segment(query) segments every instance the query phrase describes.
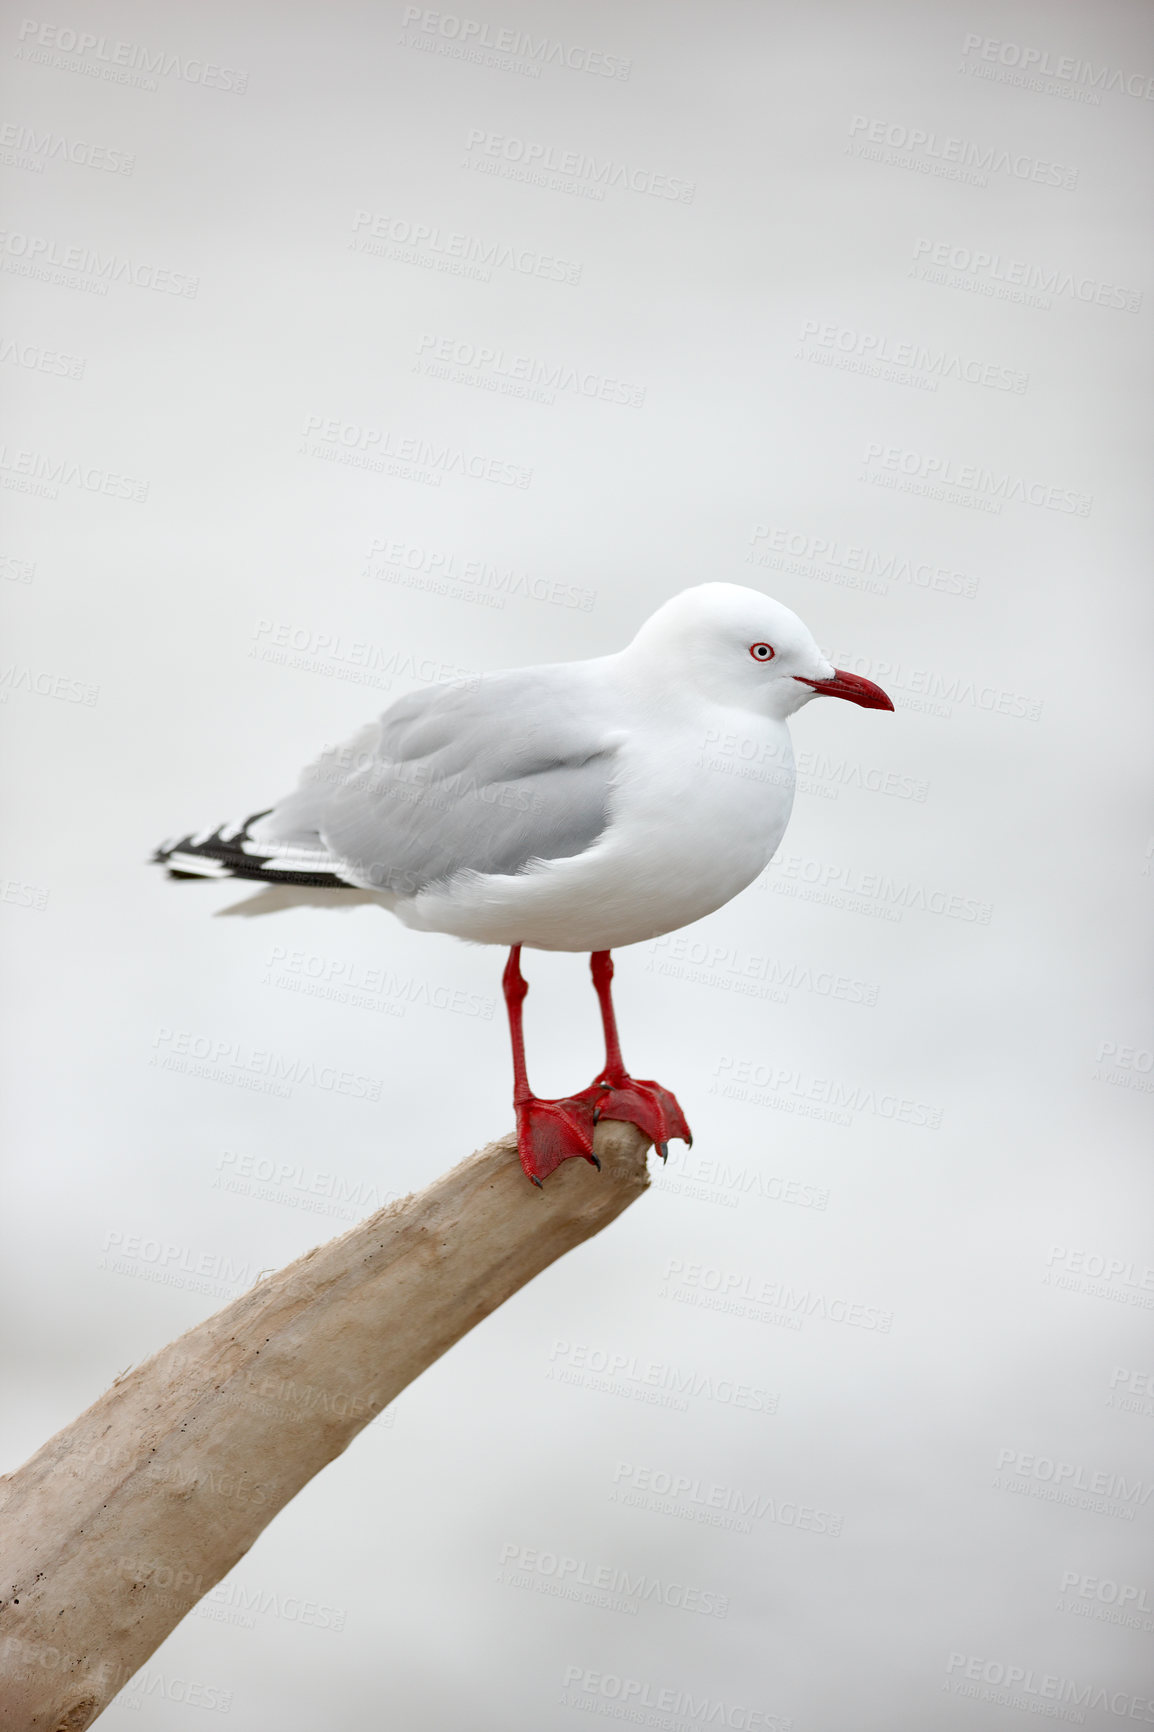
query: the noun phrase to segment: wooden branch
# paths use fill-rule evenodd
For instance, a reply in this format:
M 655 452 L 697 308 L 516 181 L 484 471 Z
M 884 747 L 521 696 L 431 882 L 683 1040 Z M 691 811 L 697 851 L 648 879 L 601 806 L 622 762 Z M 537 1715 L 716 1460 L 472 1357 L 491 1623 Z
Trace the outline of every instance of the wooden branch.
M 274 1515 L 420 1373 L 487 1315 L 553 1261 L 609 1224 L 647 1187 L 646 1140 L 631 1124 L 603 1121 L 594 1138 L 603 1170 L 569 1159 L 538 1189 L 526 1181 L 511 1137 L 491 1144 L 418 1193 L 388 1207 L 254 1287 L 123 1377 L 16 1472 L 1 1479 L 0 1726 L 7 1732 L 82 1732 L 187 1613 L 243 1556 Z

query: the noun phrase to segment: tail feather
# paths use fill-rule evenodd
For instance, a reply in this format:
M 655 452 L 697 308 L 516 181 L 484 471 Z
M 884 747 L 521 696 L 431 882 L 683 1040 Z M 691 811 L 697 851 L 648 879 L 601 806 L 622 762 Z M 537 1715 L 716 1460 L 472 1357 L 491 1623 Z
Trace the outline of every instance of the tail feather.
M 204 831 L 166 841 L 153 853 L 152 862 L 167 867 L 169 877 L 180 879 L 234 877 L 270 884 L 290 884 L 329 889 L 356 888 L 330 867 L 327 856 L 319 848 L 313 856 L 304 849 L 277 849 L 250 841 L 249 827 L 268 812 L 257 812 L 240 824 L 222 825 L 212 832 Z

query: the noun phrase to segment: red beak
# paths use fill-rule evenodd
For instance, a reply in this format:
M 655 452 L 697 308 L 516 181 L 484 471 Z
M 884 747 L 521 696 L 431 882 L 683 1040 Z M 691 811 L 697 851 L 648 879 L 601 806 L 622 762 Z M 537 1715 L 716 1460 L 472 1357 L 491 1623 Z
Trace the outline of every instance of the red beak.
M 834 678 L 826 681 L 811 680 L 801 676 L 793 676 L 814 689 L 819 694 L 846 699 L 862 707 L 893 711 L 895 707 L 888 695 L 877 685 L 869 680 L 844 670 L 835 670 Z

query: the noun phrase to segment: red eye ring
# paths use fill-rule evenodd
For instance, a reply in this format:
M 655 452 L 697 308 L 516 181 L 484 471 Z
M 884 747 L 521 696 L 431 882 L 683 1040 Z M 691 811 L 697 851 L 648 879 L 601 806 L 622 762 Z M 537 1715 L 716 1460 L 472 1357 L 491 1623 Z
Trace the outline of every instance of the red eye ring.
M 769 644 L 762 642 L 751 644 L 749 652 L 754 659 L 760 662 L 766 662 L 774 658 L 776 652 Z

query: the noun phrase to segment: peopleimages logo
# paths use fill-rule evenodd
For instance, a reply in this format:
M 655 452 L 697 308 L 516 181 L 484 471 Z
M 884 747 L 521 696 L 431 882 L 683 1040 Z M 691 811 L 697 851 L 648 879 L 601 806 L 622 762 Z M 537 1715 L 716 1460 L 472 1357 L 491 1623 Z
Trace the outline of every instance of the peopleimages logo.
M 456 681 L 477 681 L 476 670 L 396 648 L 391 649 L 363 640 L 344 639 L 338 634 L 295 623 L 261 618 L 254 627 L 249 654 L 255 658 L 389 691 L 395 678 L 408 678 L 431 685 Z
M 891 581 L 904 582 L 917 589 L 945 593 L 972 599 L 977 593 L 979 577 L 907 556 L 879 552 L 864 546 L 768 524 L 756 524 L 750 539 L 750 549 L 745 561 L 785 570 L 793 574 L 886 596 Z M 765 548 L 758 548 L 758 542 L 766 542 Z
M 503 609 L 507 597 L 522 598 L 589 613 L 597 600 L 597 590 L 533 575 L 510 565 L 466 556 L 455 551 L 414 542 L 400 537 L 377 537 L 370 546 L 363 575 L 379 581 L 398 582 L 474 600 Z
M 829 1206 L 829 1188 L 776 1172 L 764 1160 L 743 1164 L 720 1158 L 709 1159 L 675 1146 L 661 1170 L 652 1176 L 657 1189 L 730 1208 L 738 1208 L 748 1198 L 821 1211 Z M 803 1108 L 803 1115 L 849 1123 L 848 1115 L 836 1115 L 811 1106 Z M 790 1111 L 796 1110 L 790 1102 L 768 1096 L 764 1103 Z M 709 1092 L 731 1094 L 730 1087 L 718 1087 L 715 1080 Z M 752 1092 L 741 1088 L 736 1098 L 746 1099 Z
M 829 658 L 837 666 L 875 680 L 892 696 L 896 693 L 913 700 L 909 707 L 950 716 L 953 704 L 967 704 L 973 709 L 1020 719 L 1039 720 L 1043 699 L 991 685 L 984 685 L 959 674 L 946 674 L 934 669 L 860 656 L 852 650 L 834 647 Z
M 196 299 L 200 279 L 158 267 L 149 262 L 112 253 L 104 254 L 82 245 L 64 245 L 51 237 L 10 230 L 0 230 L 0 268 L 13 273 L 45 278 L 45 273 L 55 271 L 76 280 L 65 286 L 85 287 L 92 293 L 107 294 L 109 283 L 127 283 L 135 288 Z
M 299 1163 L 225 1150 L 218 1158 L 213 1187 L 300 1207 L 319 1213 L 334 1213 L 350 1221 L 356 1221 L 398 1199 L 401 1194 L 364 1179 L 348 1179 L 339 1174 L 307 1168 Z
M 1047 1256 L 1047 1274 L 1045 1284 L 1062 1285 L 1064 1276 L 1091 1280 L 1101 1284 L 1104 1289 L 1116 1284 L 1134 1294 L 1134 1302 L 1142 1302 L 1147 1309 L 1154 1305 L 1154 1264 L 1141 1264 L 1125 1257 L 1053 1244 Z
M 521 1587 L 636 1615 L 643 1603 L 653 1603 L 688 1613 L 726 1619 L 730 1608 L 729 1596 L 710 1589 L 569 1555 L 508 1542 L 502 1546 L 498 1561 L 500 1569 L 498 1579 L 504 1585 Z
M 687 1410 L 689 1398 L 701 1398 L 757 1414 L 772 1415 L 777 1412 L 778 1396 L 761 1387 L 711 1372 L 706 1373 L 669 1363 L 640 1359 L 632 1353 L 557 1339 L 552 1345 L 548 1378 L 613 1394 L 625 1394 L 648 1403 Z
M 1113 91 L 1143 100 L 1154 100 L 1154 77 L 1147 74 L 1128 73 L 1107 63 L 1097 67 L 1091 62 L 1072 56 L 1054 56 L 1049 50 L 971 33 L 965 36 L 962 51 L 966 70 L 976 70 L 983 62 L 1039 78 L 1051 78 L 1076 86 L 1088 87 L 1096 91 Z
M 628 80 L 632 69 L 632 60 L 544 36 L 534 37 L 528 32 L 512 27 L 496 28 L 488 22 L 411 5 L 405 7 L 402 19 L 401 45 L 422 47 L 442 52 L 456 46 L 460 57 L 491 64 L 495 56 L 506 56 L 510 63 L 501 69 L 524 71 L 530 76 L 539 77 L 543 66 L 550 65 L 602 77 Z M 420 33 L 435 40 L 421 43 Z M 406 41 L 406 31 L 416 39 L 412 42 Z
M 618 405 L 642 407 L 646 392 L 646 386 L 565 362 L 546 362 L 532 356 L 507 352 L 501 347 L 423 333 L 419 340 L 414 371 L 430 376 L 552 405 L 558 393 L 570 392 L 577 396 Z
M 659 1297 L 750 1317 L 756 1321 L 781 1322 L 783 1326 L 800 1330 L 808 1317 L 887 1334 L 892 1330 L 893 1312 L 835 1295 L 831 1296 L 808 1287 L 796 1289 L 787 1282 L 770 1280 L 747 1272 L 728 1270 L 674 1258 L 667 1261 Z
M 898 923 L 908 909 L 988 926 L 992 917 L 992 905 L 977 898 L 904 879 L 835 862 L 822 861 L 791 853 L 779 853 L 754 885 L 780 894 L 818 902 Z
M 11 693 L 20 691 L 60 701 L 82 704 L 94 708 L 99 699 L 100 687 L 61 674 L 11 663 L 0 665 L 0 702 L 7 702 Z
M 562 1704 L 584 1712 L 678 1732 L 688 1725 L 731 1728 L 733 1732 L 791 1732 L 793 1720 L 761 1709 L 755 1709 L 731 1700 L 696 1695 L 690 1690 L 646 1680 L 569 1665 L 564 1674 Z
M 353 219 L 351 249 L 407 263 L 415 263 L 454 274 L 473 275 L 487 282 L 493 269 L 507 268 L 521 275 L 575 286 L 580 283 L 583 265 L 534 249 L 503 242 L 489 242 L 459 231 L 442 229 L 439 225 L 417 222 L 387 214 L 358 209 Z
M 808 318 L 803 324 L 799 338 L 801 358 L 847 364 L 867 375 L 903 382 L 901 374 L 924 375 L 925 387 L 936 391 L 939 380 L 953 380 L 1024 395 L 1030 380 L 1027 373 L 929 343 L 895 339 L 883 332 L 872 332 Z
M 410 975 L 401 975 L 383 967 L 367 968 L 354 959 L 333 957 L 277 945 L 271 950 L 263 983 L 369 1010 L 402 1016 L 413 1005 L 492 1021 L 495 1007 L 491 998 Z
M 1078 1709 L 1102 1709 L 1117 1716 L 1154 1725 L 1154 1700 L 1097 1685 L 1087 1684 L 1026 1666 L 955 1652 L 948 1656 L 945 1687 L 955 1694 L 991 1701 L 1051 1717 L 1082 1720 L 1082 1714 L 1061 1714 L 1059 1704 Z
M 619 1461 L 613 1474 L 614 1488 L 610 1500 L 651 1511 L 747 1534 L 753 1532 L 753 1522 L 761 1520 L 835 1538 L 841 1535 L 844 1517 L 839 1513 L 788 1498 L 777 1497 L 637 1464 Z
M 732 990 L 785 1003 L 791 990 L 805 990 L 827 998 L 872 1007 L 877 1005 L 879 989 L 876 984 L 768 956 L 740 952 L 737 948 L 675 934 L 654 940 L 647 966 L 650 971 Z
M 1048 297 L 1065 297 L 1100 306 L 1137 313 L 1142 305 L 1142 290 L 1116 285 L 1086 274 L 1059 267 L 1041 266 L 980 249 L 920 237 L 915 244 L 913 276 L 940 283 L 946 270 L 957 273 L 957 286 L 971 287 L 982 294 L 1049 307 Z
M 941 488 L 953 487 L 984 499 L 997 511 L 1003 502 L 1012 501 L 1088 517 L 1092 510 L 1093 496 L 1007 472 L 999 472 L 974 464 L 956 464 L 951 457 L 927 453 L 872 441 L 866 444 L 863 459 L 869 471 L 866 479 L 875 480 L 885 472 Z
M 86 363 L 84 359 L 65 353 L 14 339 L 0 336 L 0 362 L 59 377 L 65 377 L 78 381 L 83 378 Z
M 913 1099 L 879 1091 L 869 1086 L 808 1077 L 797 1068 L 779 1062 L 761 1062 L 748 1057 L 724 1056 L 715 1061 L 710 1092 L 745 1100 L 752 1088 L 756 1100 L 762 1090 L 769 1096 L 782 1093 L 848 1113 L 867 1112 L 890 1121 L 937 1130 L 941 1125 L 942 1109 Z M 724 1162 L 710 1164 L 724 1172 Z
M 106 1234 L 97 1266 L 103 1270 L 160 1285 L 221 1298 L 232 1298 L 255 1283 L 261 1274 L 252 1263 L 236 1263 L 228 1254 L 201 1250 L 141 1235 L 112 1230 Z
M 1060 1592 L 1065 1594 L 1075 1590 L 1078 1596 L 1084 1599 L 1093 1599 L 1105 1605 L 1123 1607 L 1131 1603 L 1139 1610 L 1149 1613 L 1154 1611 L 1147 1589 L 1139 1586 L 1122 1584 L 1107 1578 L 1103 1579 L 1074 1571 L 1063 1572 L 1061 1581 Z
M 1150 1411 L 1148 1403 L 1154 1396 L 1154 1371 L 1143 1371 L 1115 1365 L 1111 1374 L 1109 1387 L 1112 1392 L 1118 1391 L 1120 1385 L 1125 1385 L 1125 1398 L 1116 1398 L 1113 1394 L 1107 1405 L 1120 1405 L 1126 1397 L 1134 1397 L 1147 1405 L 1143 1407 L 1135 1407 L 1136 1411 Z
M 259 1588 L 250 1589 L 241 1584 L 226 1581 L 219 1584 L 206 1595 L 197 1609 L 199 1615 L 214 1618 L 218 1621 L 236 1623 L 245 1628 L 255 1627 L 254 1613 L 315 1628 L 326 1629 L 339 1633 L 344 1630 L 347 1614 L 345 1609 L 318 1602 Z
M 862 141 L 853 147 L 855 154 L 868 154 L 860 145 L 883 146 L 891 153 L 888 157 L 877 151 L 879 159 L 950 177 L 965 178 L 964 170 L 976 171 L 976 184 L 985 186 L 987 173 L 1005 173 L 1013 177 L 1070 190 L 1076 187 L 1079 171 L 1067 166 L 989 145 L 980 145 L 961 137 L 941 135 L 921 128 L 854 115 L 849 128 L 850 139 Z M 904 153 L 895 158 L 893 152 Z
M 126 1708 L 139 1709 L 145 1698 L 154 1696 L 186 1706 L 224 1713 L 230 1712 L 233 1700 L 233 1692 L 217 1685 L 172 1675 L 146 1667 L 128 1681 L 119 1700 Z
M 30 125 L 12 122 L 0 125 L 0 152 L 12 154 L 0 157 L 16 167 L 31 167 L 40 172 L 45 161 L 63 161 L 105 172 L 132 175 L 135 165 L 135 156 L 114 148 L 50 131 L 38 132 Z M 18 161 L 19 156 L 33 160 Z
M 15 449 L 0 444 L 0 485 L 19 491 L 40 493 L 48 498 L 57 498 L 60 486 L 74 486 L 82 491 L 139 503 L 147 503 L 150 487 L 148 481 L 73 460 L 27 449 Z
M 1138 1510 L 1145 1507 L 1154 1492 L 1154 1484 L 1107 1470 L 1095 1469 L 1080 1463 L 1067 1462 L 1006 1447 L 999 1451 L 993 1488 L 1045 1499 L 1132 1522 Z
M 530 485 L 533 469 L 424 438 L 317 414 L 307 416 L 300 453 L 379 473 L 396 473 L 439 486 L 444 475 L 451 474 L 525 489 Z
M 68 27 L 25 18 L 20 25 L 17 57 L 114 82 L 131 83 L 151 91 L 158 88 L 154 77 L 174 77 L 183 82 L 240 94 L 247 89 L 248 73 L 193 57 L 185 58 L 177 54 Z
M 550 143 L 524 139 L 476 128 L 468 133 L 464 166 L 474 170 L 534 181 L 552 175 L 582 191 L 583 195 L 601 201 L 607 187 L 684 203 L 694 202 L 696 184 L 608 158 L 600 159 L 580 151 L 562 149 Z
M 161 1026 L 153 1041 L 154 1053 L 149 1061 L 154 1067 L 255 1088 L 260 1092 L 272 1092 L 287 1097 L 299 1083 L 353 1098 L 380 1101 L 383 1081 L 308 1060 L 290 1057 L 268 1049 L 250 1049 L 243 1043 Z

